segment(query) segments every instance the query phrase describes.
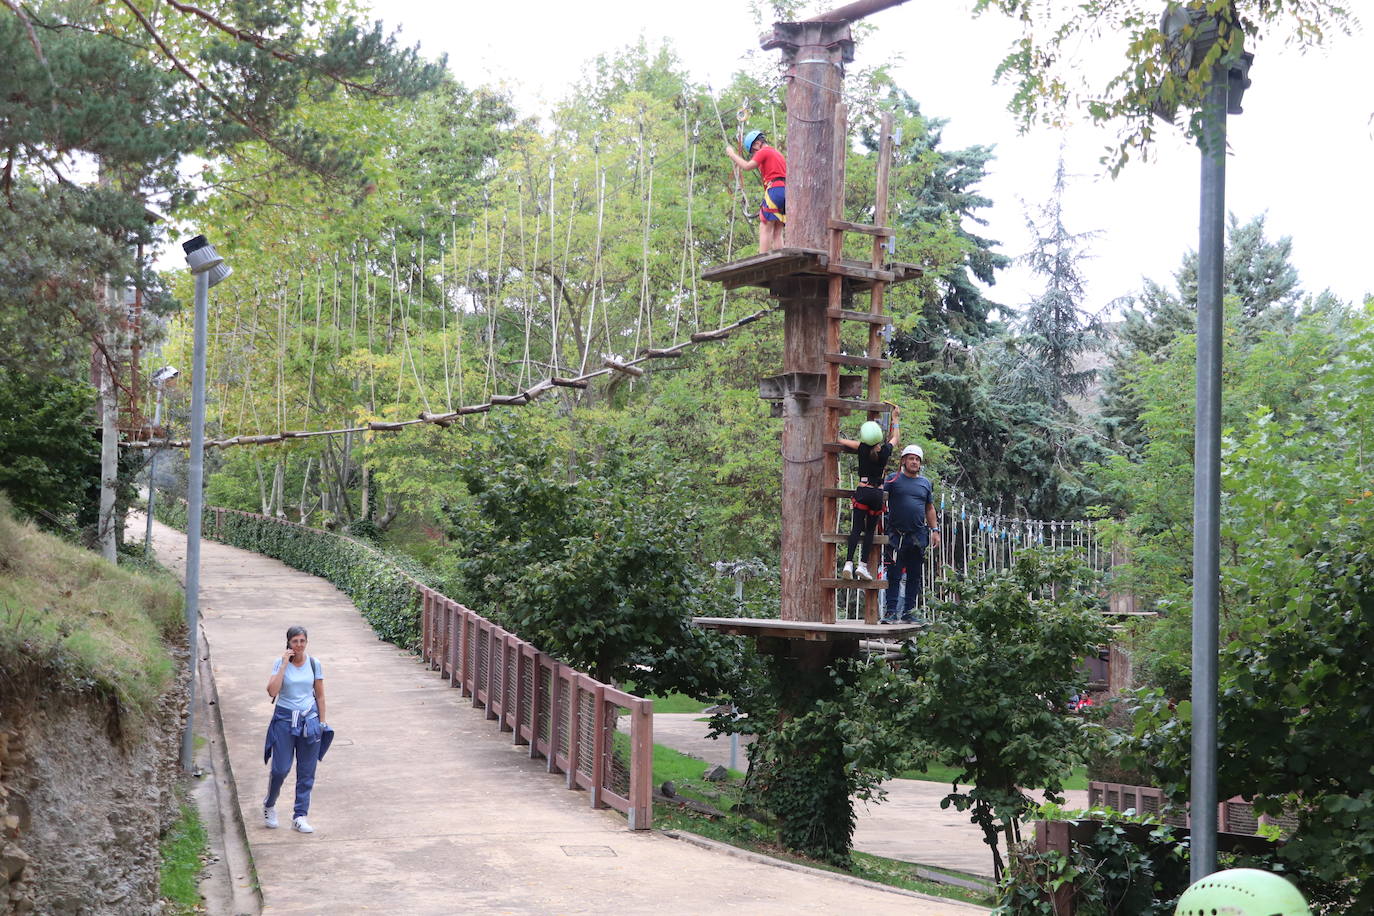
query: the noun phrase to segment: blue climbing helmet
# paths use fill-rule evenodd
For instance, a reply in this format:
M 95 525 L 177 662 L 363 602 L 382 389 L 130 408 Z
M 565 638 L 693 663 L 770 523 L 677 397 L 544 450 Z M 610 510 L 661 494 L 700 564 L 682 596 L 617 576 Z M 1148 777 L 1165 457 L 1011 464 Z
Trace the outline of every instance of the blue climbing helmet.
M 743 142 L 743 149 L 746 154 L 751 153 L 754 142 L 764 136 L 763 130 L 752 130 L 745 135 Z
M 861 442 L 870 446 L 876 445 L 882 440 L 883 436 L 881 427 L 877 422 L 870 420 L 861 425 L 859 436 Z
M 1309 908 L 1301 892 L 1285 878 L 1269 872 L 1255 869 L 1242 868 L 1219 871 L 1196 881 L 1181 895 L 1176 905 L 1175 916 L 1268 916 L 1309 916 Z

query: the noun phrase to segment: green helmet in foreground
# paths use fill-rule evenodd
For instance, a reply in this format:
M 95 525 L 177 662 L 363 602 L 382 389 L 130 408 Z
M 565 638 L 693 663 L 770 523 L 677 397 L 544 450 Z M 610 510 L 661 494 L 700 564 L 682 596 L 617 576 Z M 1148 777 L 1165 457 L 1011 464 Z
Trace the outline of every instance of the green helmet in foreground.
M 876 445 L 882 441 L 883 437 L 882 427 L 876 422 L 871 420 L 862 424 L 859 435 L 860 441 L 870 446 Z
M 1302 894 L 1290 881 L 1276 874 L 1256 869 L 1242 868 L 1217 872 L 1196 881 L 1179 897 L 1174 916 L 1310 916 L 1310 911 Z

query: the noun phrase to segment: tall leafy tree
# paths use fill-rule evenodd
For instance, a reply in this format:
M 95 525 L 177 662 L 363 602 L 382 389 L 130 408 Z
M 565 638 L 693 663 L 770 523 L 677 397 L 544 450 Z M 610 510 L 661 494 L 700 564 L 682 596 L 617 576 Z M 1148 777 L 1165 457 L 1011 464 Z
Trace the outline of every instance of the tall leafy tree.
M 72 363 L 72 337 L 95 339 L 114 369 L 113 325 L 103 285 L 156 287 L 146 275 L 150 244 L 161 229 L 146 213 L 149 203 L 173 212 L 193 194 L 179 166 L 186 155 L 223 156 L 247 138 L 271 145 L 295 168 L 318 174 L 357 195 L 365 185 L 355 157 L 340 137 L 291 115 L 303 98 L 344 92 L 378 96 L 405 96 L 433 84 L 439 71 L 383 35 L 380 26 L 364 27 L 334 4 L 239 4 L 209 9 L 173 3 L 155 13 L 130 0 L 112 6 L 47 2 L 10 8 L 0 14 L 0 81 L 8 88 L 0 114 L 0 145 L 6 157 L 0 175 L 0 232 L 27 240 L 0 253 L 0 296 L 6 303 L 6 323 L 18 331 L 0 351 L 6 364 L 34 369 Z
M 1145 367 L 1161 359 L 1180 337 L 1194 333 L 1196 318 L 1197 286 L 1197 253 L 1189 251 L 1174 274 L 1172 288 L 1147 278 L 1140 292 L 1126 298 L 1104 380 L 1101 411 L 1103 429 L 1116 448 L 1135 454 L 1142 447 L 1144 434 L 1140 416 L 1145 407 L 1134 390 L 1134 380 Z M 1271 241 L 1266 232 L 1266 217 L 1261 214 L 1243 223 L 1230 213 L 1223 264 L 1223 295 L 1239 311 L 1234 329 L 1246 344 L 1258 341 L 1267 330 L 1292 331 L 1301 310 L 1327 312 L 1340 306 L 1327 290 L 1315 296 L 1305 293 L 1291 259 L 1292 239 L 1286 235 Z

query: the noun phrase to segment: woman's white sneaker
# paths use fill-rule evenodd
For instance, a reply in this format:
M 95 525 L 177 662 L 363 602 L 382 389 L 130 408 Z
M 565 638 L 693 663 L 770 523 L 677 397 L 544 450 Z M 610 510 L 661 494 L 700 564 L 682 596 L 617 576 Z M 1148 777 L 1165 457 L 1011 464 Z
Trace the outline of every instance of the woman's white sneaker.
M 271 829 L 276 829 L 279 825 L 278 817 L 274 807 L 264 806 L 263 811 L 264 827 Z
M 314 832 L 314 828 L 310 825 L 304 816 L 293 817 L 292 828 L 299 832 L 308 834 Z

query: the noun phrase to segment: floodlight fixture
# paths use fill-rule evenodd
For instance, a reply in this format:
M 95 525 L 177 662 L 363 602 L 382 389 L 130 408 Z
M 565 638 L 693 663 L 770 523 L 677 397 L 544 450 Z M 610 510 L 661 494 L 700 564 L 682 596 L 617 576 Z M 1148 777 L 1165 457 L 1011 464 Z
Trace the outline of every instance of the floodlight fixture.
M 193 274 L 208 272 L 209 286 L 214 287 L 232 274 L 232 270 L 203 235 L 199 235 L 183 243 L 186 260 Z
M 178 377 L 180 373 L 178 369 L 172 366 L 164 366 L 154 372 L 151 379 L 152 383 L 160 388 L 164 385 Z

